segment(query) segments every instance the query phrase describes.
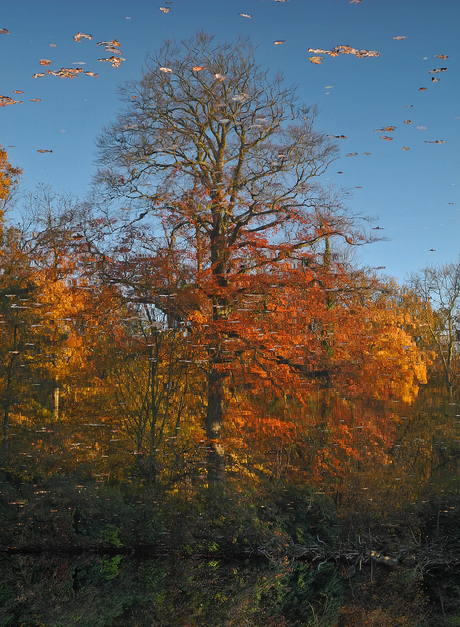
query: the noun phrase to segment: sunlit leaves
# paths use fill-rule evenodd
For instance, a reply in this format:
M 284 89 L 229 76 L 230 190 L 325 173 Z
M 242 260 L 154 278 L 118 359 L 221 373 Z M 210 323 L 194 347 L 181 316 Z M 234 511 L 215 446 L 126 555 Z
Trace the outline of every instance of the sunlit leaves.
M 22 171 L 20 168 L 13 167 L 10 163 L 5 149 L 0 146 L 0 221 L 3 222 L 3 213 L 6 201 L 7 201 L 17 184 Z

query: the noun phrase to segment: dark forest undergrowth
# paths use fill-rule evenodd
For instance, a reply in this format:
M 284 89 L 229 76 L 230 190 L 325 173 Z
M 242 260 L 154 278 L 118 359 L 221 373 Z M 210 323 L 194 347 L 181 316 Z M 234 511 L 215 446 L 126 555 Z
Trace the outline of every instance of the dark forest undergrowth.
M 371 625 L 424 626 L 459 624 L 460 540 L 456 512 L 456 492 L 401 508 L 385 516 L 376 516 L 365 503 L 355 503 L 355 515 L 341 513 L 338 501 L 309 487 L 269 482 L 255 492 L 252 485 L 229 481 L 224 487 L 165 492 L 151 487 L 112 485 L 69 476 L 25 483 L 10 473 L 2 473 L 0 521 L 2 527 L 0 605 L 1 627 L 65 627 L 76 624 L 88 627 L 131 626 L 238 626 L 295 625 L 348 627 Z

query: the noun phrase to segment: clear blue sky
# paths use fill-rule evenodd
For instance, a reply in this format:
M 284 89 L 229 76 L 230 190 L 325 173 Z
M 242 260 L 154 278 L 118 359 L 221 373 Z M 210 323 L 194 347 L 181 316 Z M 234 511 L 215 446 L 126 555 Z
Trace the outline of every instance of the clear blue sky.
M 321 108 L 316 127 L 334 135 L 347 135 L 339 141 L 343 154 L 324 176 L 333 184 L 351 189 L 349 203 L 354 211 L 377 216 L 381 234 L 392 239 L 359 249 L 363 264 L 387 267 L 383 272 L 402 281 L 407 273 L 431 263 L 439 264 L 456 260 L 460 252 L 460 0 L 363 0 L 357 5 L 344 0 L 176 0 L 172 2 L 144 0 L 1 0 L 0 5 L 0 28 L 8 29 L 10 34 L 0 34 L 1 60 L 1 94 L 24 102 L 0 108 L 0 143 L 7 148 L 12 163 L 24 169 L 22 188 L 30 190 L 40 183 L 50 184 L 57 192 L 71 192 L 83 198 L 90 185 L 95 166 L 95 138 L 120 108 L 116 87 L 127 79 L 140 78 L 146 55 L 158 48 L 165 38 L 181 40 L 201 29 L 222 39 L 233 40 L 239 35 L 249 35 L 256 49 L 256 60 L 273 72 L 281 68 L 289 84 L 296 82 L 301 101 Z M 352 55 L 327 56 L 319 66 L 310 62 L 308 48 L 330 49 L 340 45 L 379 51 L 380 57 L 360 59 Z M 34 79 L 32 74 L 47 70 L 39 65 L 39 59 L 52 59 L 51 70 L 76 66 L 99 74 L 98 78 L 80 74 L 73 79 L 50 76 Z M 126 60 L 118 69 L 97 60 L 108 55 L 96 42 L 116 39 L 122 44 L 122 55 Z M 73 36 L 79 32 L 92 34 L 93 40 L 74 41 Z M 385 126 L 396 126 L 394 132 L 373 132 Z M 431 75 L 429 71 L 446 66 L 448 71 Z M 380 139 L 381 134 L 393 137 L 392 142 Z M 285 40 L 286 44 L 274 46 L 274 40 Z M 169 13 L 160 12 L 160 6 L 171 8 Z M 241 17 L 239 13 L 252 14 L 252 19 Z M 445 139 L 443 144 L 424 143 Z M 449 55 L 446 61 L 434 55 Z M 54 151 L 41 155 L 40 149 Z

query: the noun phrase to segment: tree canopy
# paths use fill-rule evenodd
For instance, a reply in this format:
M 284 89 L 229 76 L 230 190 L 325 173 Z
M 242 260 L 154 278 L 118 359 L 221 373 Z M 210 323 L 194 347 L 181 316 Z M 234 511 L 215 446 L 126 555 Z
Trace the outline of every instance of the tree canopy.
M 311 379 L 315 371 L 329 377 L 328 368 L 305 348 L 315 306 L 321 307 L 317 298 L 318 287 L 342 291 L 343 264 L 330 251 L 337 239 L 349 246 L 371 241 L 364 222 L 344 206 L 340 194 L 322 186 L 319 179 L 339 153 L 336 144 L 313 127 L 317 109 L 298 103 L 295 86 L 286 87 L 280 73 L 273 76 L 256 65 L 253 47 L 243 38 L 233 44 L 214 42 L 214 37 L 201 33 L 179 45 L 167 40 L 159 52 L 150 57 L 141 80 L 128 82 L 120 90 L 125 106 L 115 122 L 106 127 L 98 141 L 100 165 L 96 179 L 102 191 L 98 199 L 120 209 L 124 223 L 120 229 L 123 260 L 110 266 L 111 281 L 128 284 L 126 254 L 130 251 L 130 260 L 139 278 L 139 260 L 145 267 L 146 255 L 133 252 L 141 240 L 145 250 L 149 237 L 158 239 L 150 264 L 158 269 L 168 258 L 169 272 L 180 273 L 186 296 L 181 302 L 176 283 L 174 289 L 176 321 L 186 322 L 200 332 L 207 327 L 204 344 L 208 355 L 206 432 L 214 454 L 210 467 L 223 466 L 223 451 L 219 443 L 228 401 L 228 381 L 243 356 L 255 351 L 278 370 L 279 385 L 285 385 L 285 370 Z M 282 326 L 292 312 L 291 340 L 292 354 L 266 341 L 272 324 L 261 323 L 264 332 L 248 334 L 248 317 L 237 313 L 266 305 L 268 294 L 291 284 L 300 295 L 294 314 L 291 307 L 272 307 Z M 164 278 L 160 285 L 150 283 L 147 299 L 162 310 L 166 284 Z M 305 317 L 309 298 L 313 306 Z M 248 309 L 247 295 L 254 297 Z
M 297 102 L 295 86 L 285 87 L 282 75 L 271 76 L 256 65 L 253 48 L 246 39 L 232 44 L 214 43 L 213 37 L 201 33 L 179 46 L 169 41 L 150 59 L 141 81 L 129 81 L 120 91 L 126 106 L 116 121 L 107 127 L 99 139 L 100 167 L 97 179 L 103 186 L 106 199 L 118 198 L 143 211 L 134 220 L 160 214 L 171 236 L 181 230 L 190 230 L 203 236 L 199 244 L 208 252 L 206 262 L 220 278 L 230 272 L 240 258 L 257 249 L 259 259 L 238 270 L 243 273 L 289 256 L 302 259 L 311 255 L 311 245 L 326 236 L 340 235 L 355 244 L 363 234 L 357 229 L 356 219 L 330 190 L 321 188 L 318 178 L 338 155 L 338 148 L 326 135 L 312 129 L 317 110 Z

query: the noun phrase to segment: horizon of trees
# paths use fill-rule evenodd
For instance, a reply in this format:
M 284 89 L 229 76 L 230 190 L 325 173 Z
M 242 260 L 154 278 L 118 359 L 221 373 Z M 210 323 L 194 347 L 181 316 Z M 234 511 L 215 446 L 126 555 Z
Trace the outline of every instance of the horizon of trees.
M 210 442 L 206 430 L 208 371 L 213 358 L 216 330 L 212 325 L 212 312 L 201 313 L 191 286 L 190 271 L 180 266 L 175 255 L 150 250 L 141 253 L 115 240 L 112 256 L 88 245 L 89 228 L 101 228 L 84 214 L 86 208 L 43 187 L 31 203 L 26 229 L 3 222 L 1 236 L 1 321 L 2 467 L 35 465 L 35 453 L 17 450 L 28 447 L 21 437 L 36 439 L 40 471 L 46 473 L 64 469 L 59 452 L 68 451 L 69 468 L 80 462 L 89 469 L 115 462 L 111 477 L 138 476 L 148 482 L 208 482 Z M 317 252 L 315 273 L 294 263 L 286 263 L 277 277 L 259 271 L 249 293 L 240 294 L 222 333 L 227 355 L 233 351 L 225 407 L 226 421 L 223 438 L 229 476 L 251 476 L 256 481 L 282 476 L 327 486 L 331 493 L 342 490 L 351 471 L 357 477 L 370 460 L 388 466 L 388 450 L 393 450 L 404 419 L 396 409 L 409 413 L 423 401 L 429 402 L 430 387 L 450 401 L 449 415 L 455 418 L 458 364 L 456 284 L 459 264 L 428 268 L 414 275 L 408 285 L 400 287 L 393 281 L 379 282 L 371 272 L 333 261 L 330 248 Z M 67 443 L 43 434 L 67 431 Z M 137 242 L 151 242 L 148 232 L 134 234 Z M 86 233 L 82 236 L 82 216 L 86 221 Z
M 438 595 L 442 618 L 446 622 L 445 598 L 455 610 L 455 580 L 437 581 L 439 568 L 459 569 L 460 553 L 452 520 L 458 509 L 460 330 L 460 262 L 415 271 L 404 286 L 353 262 L 353 249 L 375 240 L 370 219 L 352 214 L 339 193 L 321 187 L 317 179 L 337 156 L 337 146 L 313 129 L 315 110 L 297 103 L 294 88 L 285 88 L 281 75 L 272 79 L 256 65 L 250 43 L 216 45 L 211 37 L 202 33 L 178 46 L 168 42 L 151 58 L 142 78 L 120 90 L 126 107 L 99 137 L 100 161 L 92 197 L 83 201 L 56 193 L 45 185 L 20 197 L 20 169 L 12 167 L 0 146 L 0 401 L 2 420 L 0 451 L 0 519 L 7 529 L 4 542 L 21 549 L 35 542 L 68 542 L 87 549 L 97 535 L 98 549 L 117 552 L 126 543 L 163 546 L 158 537 L 168 534 L 167 549 L 193 555 L 220 550 L 224 556 L 256 549 L 271 564 L 253 589 L 255 610 L 269 589 L 287 618 L 299 611 L 325 616 L 324 625 L 407 624 L 423 616 L 426 590 Z M 395 590 L 410 592 L 394 615 L 375 610 L 373 622 L 363 622 L 382 573 L 377 566 L 396 570 L 388 580 L 386 604 Z M 347 604 L 337 624 L 342 583 L 357 564 L 370 567 L 369 582 Z M 92 575 L 110 581 L 120 575 L 118 554 Z M 21 208 L 22 222 L 13 224 L 7 210 L 14 202 Z M 307 579 L 314 594 L 304 598 Z M 24 517 L 11 511 L 24 506 Z
M 27 197 L 22 225 L 8 225 L 3 215 L 17 188 L 21 171 L 11 166 L 5 150 L 1 149 L 1 298 L 3 453 L 10 464 L 11 424 L 38 414 L 59 422 L 68 414 L 74 421 L 84 407 L 117 424 L 115 431 L 130 440 L 137 463 L 154 482 L 160 477 L 166 456 L 174 457 L 177 472 L 186 474 L 198 462 L 209 484 L 220 485 L 228 470 L 265 476 L 269 454 L 283 459 L 286 466 L 316 478 L 326 476 L 337 489 L 351 464 L 361 464 L 389 445 L 398 429 L 390 405 L 414 405 L 430 369 L 443 372 L 447 394 L 452 401 L 457 376 L 458 266 L 431 267 L 413 274 L 407 286 L 399 287 L 392 278 L 378 279 L 375 273 L 352 263 L 352 248 L 374 240 L 370 218 L 354 215 L 337 192 L 322 188 L 317 179 L 338 155 L 337 145 L 313 128 L 316 110 L 298 103 L 294 87 L 285 87 L 282 75 L 271 77 L 255 63 L 254 51 L 248 40 L 222 44 L 203 32 L 178 45 L 168 41 L 148 61 L 143 76 L 119 89 L 125 108 L 98 138 L 99 162 L 92 199 L 84 201 L 57 195 L 44 185 Z

